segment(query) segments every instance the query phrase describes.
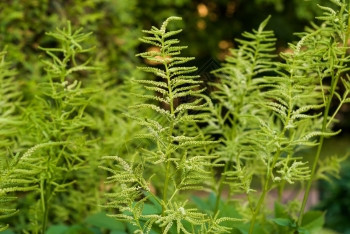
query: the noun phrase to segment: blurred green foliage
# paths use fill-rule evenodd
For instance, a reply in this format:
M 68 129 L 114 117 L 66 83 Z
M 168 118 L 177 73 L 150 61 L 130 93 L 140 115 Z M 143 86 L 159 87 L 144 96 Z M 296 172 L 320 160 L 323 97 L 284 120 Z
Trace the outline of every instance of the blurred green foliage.
M 134 51 L 139 44 L 137 39 L 140 35 L 140 28 L 147 28 L 162 21 L 170 15 L 177 15 L 183 17 L 186 30 L 180 39 L 192 44 L 188 53 L 201 57 L 210 56 L 214 57 L 218 55 L 218 48 L 225 50 L 241 32 L 249 30 L 257 25 L 269 14 L 273 15 L 270 24 L 280 41 L 281 45 L 285 45 L 286 41 L 290 41 L 293 32 L 302 30 L 308 20 L 312 20 L 319 11 L 317 3 L 326 4 L 324 0 L 305 1 L 297 0 L 290 1 L 282 0 L 257 0 L 248 3 L 243 0 L 221 0 L 217 1 L 209 0 L 161 0 L 153 1 L 131 0 L 126 1 L 120 0 L 50 0 L 34 0 L 28 1 L 16 0 L 0 2 L 1 13 L 0 18 L 0 46 L 8 45 L 15 52 L 10 56 L 31 72 L 35 71 L 30 62 L 38 53 L 37 48 L 38 44 L 49 43 L 44 36 L 44 32 L 51 31 L 60 26 L 68 19 L 76 26 L 83 27 L 88 31 L 93 31 L 98 45 L 98 54 L 108 60 L 108 67 L 114 71 L 118 70 L 120 78 L 125 74 L 130 74 L 133 69 L 127 66 L 127 61 L 135 62 Z M 219 45 L 222 40 L 228 41 Z

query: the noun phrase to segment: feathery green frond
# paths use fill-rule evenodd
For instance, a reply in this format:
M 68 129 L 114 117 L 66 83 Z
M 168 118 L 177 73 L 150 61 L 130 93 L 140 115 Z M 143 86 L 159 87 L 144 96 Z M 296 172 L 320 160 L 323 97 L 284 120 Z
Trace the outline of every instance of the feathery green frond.
M 167 24 L 182 19 L 178 17 L 170 17 L 158 28 L 153 26 L 150 30 L 145 30 L 146 36 L 140 39 L 144 43 L 157 47 L 156 49 L 138 54 L 142 58 L 157 63 L 157 67 L 139 67 L 140 70 L 156 76 L 156 80 L 134 80 L 150 92 L 146 94 L 135 94 L 144 102 L 131 106 L 130 111 L 148 109 L 154 115 L 142 116 L 138 114 L 126 114 L 129 118 L 134 119 L 147 129 L 147 133 L 138 135 L 137 137 L 144 137 L 153 141 L 154 145 L 152 148 L 144 148 L 134 155 L 127 157 L 105 157 L 106 160 L 118 159 L 116 164 L 112 167 L 100 166 L 112 175 L 107 178 L 107 183 L 116 183 L 120 186 L 107 193 L 110 201 L 105 205 L 116 210 L 117 214 L 111 214 L 112 217 L 132 223 L 137 227 L 137 232 L 148 233 L 156 227 L 162 229 L 162 233 L 168 233 L 175 229 L 179 233 L 199 233 L 203 225 L 208 226 L 212 225 L 206 213 L 202 213 L 194 209 L 185 207 L 186 201 L 183 196 L 187 191 L 209 189 L 213 186 L 214 168 L 224 166 L 214 161 L 217 157 L 208 153 L 207 146 L 217 143 L 202 135 L 198 130 L 197 123 L 209 116 L 210 100 L 202 94 L 205 89 L 201 87 L 200 77 L 193 74 L 198 68 L 185 65 L 194 58 L 181 57 L 181 51 L 187 46 L 176 46 L 181 42 L 177 39 L 172 39 L 182 30 L 167 31 Z M 151 204 L 162 207 L 160 212 L 152 215 L 143 214 L 143 207 Z M 220 221 L 215 226 L 220 229 Z M 155 187 L 156 192 L 149 188 Z M 153 167 L 157 167 L 156 172 Z M 133 170 L 138 168 L 137 172 Z

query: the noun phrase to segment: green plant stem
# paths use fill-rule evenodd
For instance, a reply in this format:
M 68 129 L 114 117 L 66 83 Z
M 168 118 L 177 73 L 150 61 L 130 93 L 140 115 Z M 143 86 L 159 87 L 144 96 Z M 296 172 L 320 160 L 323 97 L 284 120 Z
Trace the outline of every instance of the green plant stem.
M 171 196 L 168 201 L 169 202 L 172 200 L 179 190 L 177 189 L 175 189 L 175 190 Z
M 168 187 L 170 176 L 170 171 L 171 161 L 169 160 L 170 158 L 169 149 L 170 143 L 166 151 L 166 159 L 167 159 L 165 175 L 165 180 L 163 190 L 163 202 L 164 202 L 162 211 L 162 215 L 164 215 L 164 214 L 166 207 L 165 207 L 167 203 L 167 197 Z M 173 128 L 173 122 L 171 122 L 171 126 L 169 136 L 173 135 L 172 134 Z
M 166 156 L 167 162 L 166 166 L 165 179 L 163 191 L 163 201 L 164 203 L 162 209 L 162 216 L 164 216 L 166 208 L 167 200 L 168 185 L 170 177 L 170 169 L 171 163 L 170 159 L 169 148 L 171 144 L 169 143 L 167 148 L 166 151 Z M 163 64 L 165 68 L 166 72 L 168 90 L 169 92 L 169 100 L 170 110 L 171 116 L 174 116 L 174 111 L 173 94 L 171 85 L 170 72 L 168 66 L 169 65 L 165 62 Z M 172 119 L 170 120 L 169 141 L 171 141 L 171 137 L 173 132 L 174 124 L 174 120 Z M 165 61 L 166 56 L 163 47 L 164 49 L 164 38 L 162 38 L 162 43 L 161 41 L 162 46 L 161 48 L 162 56 Z
M 278 202 L 282 203 L 283 199 L 283 192 L 285 188 L 286 182 L 286 180 L 282 180 L 278 187 Z M 291 156 L 289 153 L 287 159 L 289 161 Z M 292 133 L 293 137 L 290 139 L 294 139 L 294 133 L 293 135 Z
M 311 175 L 309 180 L 307 184 L 303 199 L 302 205 L 300 211 L 298 219 L 298 226 L 301 226 L 304 212 L 309 195 L 312 183 L 312 182 L 314 179 L 316 169 L 319 158 L 322 148 L 324 140 L 324 137 L 322 136 L 321 135 L 320 140 L 312 168 Z M 323 123 L 322 131 L 325 130 L 325 123 Z M 328 113 L 328 111 L 325 111 L 325 113 Z M 323 122 L 325 122 L 324 120 Z
M 223 182 L 225 181 L 226 177 L 224 174 L 226 172 L 227 172 L 229 166 L 232 161 L 233 155 L 231 152 L 230 156 L 229 161 L 225 163 L 225 165 L 224 172 L 220 175 L 222 175 L 219 181 L 219 187 L 217 196 L 215 206 L 214 214 L 218 213 L 220 201 L 224 186 Z
M 168 186 L 169 180 L 169 176 L 170 164 L 170 160 L 168 160 L 166 167 L 166 172 L 164 185 L 163 192 L 163 197 L 164 205 L 166 205 L 167 197 Z M 164 214 L 165 209 L 164 208 L 162 214 Z
M 266 181 L 265 181 L 262 193 L 258 201 L 258 203 L 254 211 L 253 210 L 253 215 L 251 221 L 249 232 L 249 234 L 252 234 L 254 229 L 255 222 L 258 214 L 259 214 L 261 207 L 265 200 L 265 198 L 267 194 L 270 189 L 270 182 L 271 176 L 273 172 L 272 171 L 275 166 L 275 165 L 280 154 L 280 150 L 279 148 L 274 156 L 273 161 L 270 167 L 268 167 L 266 178 Z M 284 134 L 284 131 L 283 132 Z
M 341 101 L 337 108 L 330 119 L 329 120 L 327 124 L 326 123 L 326 127 L 330 126 L 328 125 L 331 124 L 336 115 L 337 114 L 344 103 L 345 102 L 345 98 L 342 100 Z M 348 94 L 348 91 L 346 91 L 346 93 L 344 95 L 346 98 Z
M 214 214 L 216 214 L 218 212 L 220 200 L 221 200 L 221 196 L 223 191 L 224 186 L 223 185 L 223 181 L 225 181 L 226 176 L 224 175 L 222 175 L 219 181 L 219 185 L 218 192 L 216 199 L 215 206 Z M 232 160 L 230 158 L 230 161 L 225 164 L 224 173 L 227 171 L 229 162 Z
M 325 136 L 321 135 L 320 140 L 314 160 L 311 173 L 310 178 L 307 183 L 306 188 L 304 195 L 302 204 L 297 222 L 298 226 L 301 226 L 305 209 L 306 205 L 314 178 L 316 173 L 316 170 L 318 162 L 322 149 L 324 141 L 324 137 Z M 324 132 L 327 128 L 327 117 L 328 117 L 331 104 L 332 100 L 334 96 L 335 92 L 341 73 L 340 69 L 339 69 L 336 74 L 332 76 L 331 87 L 331 91 L 327 100 L 327 103 L 324 112 L 322 126 L 322 132 Z M 341 59 L 340 62 L 339 67 L 342 67 L 344 59 L 346 55 L 347 48 L 347 44 L 349 39 L 350 29 L 350 16 L 348 16 L 348 23 L 344 38 L 343 45 L 345 49 Z M 350 12 L 350 0 L 349 0 L 348 5 L 348 12 Z
M 40 183 L 40 198 L 42 206 L 43 213 L 41 233 L 44 234 L 46 231 L 48 216 L 48 209 L 47 205 L 48 205 L 47 201 L 46 190 L 46 182 L 43 178 Z
M 283 196 L 283 192 L 285 187 L 285 181 L 282 181 L 280 185 L 279 184 L 278 195 L 278 202 L 282 203 Z
M 259 213 L 262 205 L 265 199 L 266 195 L 269 190 L 269 176 L 266 177 L 268 177 L 264 185 L 264 187 L 261 195 L 258 201 L 258 203 L 252 217 L 251 224 L 249 230 L 249 234 L 252 234 L 254 229 L 255 223 L 257 216 Z
M 324 141 L 324 136 L 322 135 L 321 134 L 319 144 L 317 150 L 312 167 L 310 178 L 307 183 L 306 188 L 303 199 L 298 219 L 298 225 L 300 226 L 302 223 L 303 216 L 306 205 L 309 195 L 311 188 L 312 183 L 314 179 L 318 162 L 322 149 Z M 322 132 L 325 132 L 327 124 L 327 118 L 328 116 L 331 103 L 335 90 L 340 74 L 337 74 L 332 81 L 331 92 L 327 101 L 323 117 L 322 128 Z

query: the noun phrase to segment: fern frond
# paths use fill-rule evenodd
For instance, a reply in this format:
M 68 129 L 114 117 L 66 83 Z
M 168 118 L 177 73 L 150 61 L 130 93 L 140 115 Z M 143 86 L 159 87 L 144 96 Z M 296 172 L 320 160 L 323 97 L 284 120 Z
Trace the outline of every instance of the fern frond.
M 277 162 L 275 166 L 278 170 L 276 171 L 282 176 L 278 177 L 274 177 L 273 180 L 276 181 L 284 180 L 293 185 L 294 181 L 306 180 L 310 179 L 310 175 L 311 171 L 308 166 L 305 166 L 307 163 L 299 161 L 294 161 L 290 164 L 289 160 L 282 160 L 284 161 Z
M 135 120 L 148 131 L 137 136 L 151 139 L 155 146 L 142 149 L 130 158 L 119 158 L 104 157 L 109 161 L 114 159 L 118 162 L 110 167 L 101 166 L 112 175 L 107 178 L 107 183 L 117 183 L 119 187 L 107 194 L 109 202 L 105 206 L 117 209 L 117 213 L 112 216 L 134 224 L 139 232 L 149 232 L 155 224 L 161 228 L 163 233 L 167 233 L 174 225 L 179 232 L 192 233 L 182 222 L 186 222 L 199 227 L 208 221 L 207 216 L 192 209 L 187 209 L 179 204 L 185 205 L 182 195 L 185 191 L 207 189 L 213 185 L 213 167 L 222 167 L 222 164 L 213 162 L 217 156 L 210 156 L 205 149 L 210 144 L 217 143 L 199 134 L 197 123 L 205 120 L 209 115 L 210 100 L 202 94 L 205 89 L 201 87 L 199 76 L 192 74 L 198 69 L 193 66 L 186 66 L 186 63 L 194 59 L 190 57 L 180 57 L 181 51 L 188 47 L 179 45 L 180 41 L 174 37 L 182 30 L 168 31 L 167 26 L 170 22 L 180 20 L 180 17 L 170 17 L 158 28 L 153 26 L 150 30 L 143 31 L 148 35 L 141 38 L 142 42 L 157 47 L 155 51 L 144 52 L 137 55 L 145 59 L 159 63 L 158 67 L 139 67 L 139 70 L 155 75 L 159 79 L 155 80 L 147 79 L 134 81 L 142 85 L 149 92 L 145 94 L 137 94 L 142 103 L 131 106 L 131 110 L 139 111 L 144 109 L 150 111 L 145 115 L 141 117 L 140 113 L 125 115 Z M 161 206 L 161 213 L 149 215 L 142 213 L 143 206 L 152 204 L 152 199 L 156 199 L 156 204 Z M 155 194 L 149 188 L 148 179 L 160 194 Z M 143 191 L 149 196 L 143 197 Z M 136 172 L 133 168 L 140 168 Z M 154 170 L 155 165 L 159 170 Z M 122 166 L 127 163 L 128 167 Z M 162 195 L 162 199 L 157 198 Z
M 215 211 L 217 211 L 220 198 L 224 185 L 228 183 L 230 190 L 229 194 L 244 192 L 248 194 L 254 190 L 250 187 L 252 178 L 254 174 L 259 175 L 264 167 L 260 160 L 257 160 L 258 155 L 270 155 L 266 150 L 268 143 L 262 141 L 271 135 L 274 130 L 269 130 L 267 134 L 262 133 L 260 119 L 269 120 L 269 109 L 276 110 L 282 108 L 278 114 L 286 115 L 283 109 L 283 104 L 264 104 L 264 96 L 260 94 L 267 88 L 262 86 L 263 84 L 262 80 L 265 75 L 274 72 L 276 67 L 273 60 L 276 56 L 273 54 L 274 50 L 275 40 L 274 33 L 265 29 L 269 20 L 269 16 L 257 29 L 250 33 L 246 32 L 242 34 L 243 39 L 235 39 L 238 43 L 238 47 L 230 50 L 231 55 L 226 58 L 226 62 L 218 69 L 213 73 L 219 79 L 218 83 L 213 83 L 214 89 L 212 96 L 217 103 L 213 115 L 216 117 L 212 121 L 211 127 L 216 134 L 220 134 L 222 141 L 222 145 L 218 146 L 217 151 L 220 156 L 219 161 L 226 164 L 216 189 L 218 194 L 216 204 Z M 269 159 L 263 159 L 264 164 Z
M 213 234 L 218 233 L 230 233 L 232 232 L 232 228 L 222 224 L 223 223 L 241 222 L 245 220 L 241 219 L 240 219 L 229 217 L 219 217 L 219 213 L 220 212 L 216 213 L 214 217 L 210 217 L 211 219 L 208 226 L 207 227 L 203 225 L 202 228 L 201 233 Z
M 162 217 L 159 218 L 156 222 L 160 227 L 164 227 L 164 231 L 161 233 L 165 234 L 169 232 L 170 228 L 174 225 L 176 225 L 177 233 L 192 233 L 183 225 L 183 221 L 187 221 L 188 222 L 193 226 L 201 226 L 204 222 L 209 221 L 206 214 L 201 213 L 196 210 L 197 209 L 192 208 L 186 209 L 185 207 L 187 202 L 186 201 L 182 203 L 173 203 L 169 204 L 169 209 L 165 210 L 165 212 L 166 216 Z
M 94 70 L 98 69 L 97 67 L 89 66 L 90 61 L 89 59 L 82 64 L 78 65 L 76 55 L 91 52 L 95 47 L 84 48 L 83 43 L 90 37 L 92 33 L 83 33 L 82 28 L 77 30 L 72 30 L 70 21 L 67 22 L 67 27 L 62 29 L 57 28 L 55 32 L 50 32 L 45 34 L 57 40 L 61 43 L 61 48 L 47 48 L 39 47 L 39 49 L 44 50 L 52 59 L 52 61 L 48 60 L 41 61 L 46 65 L 46 71 L 50 74 L 52 78 L 58 77 L 62 83 L 65 79 L 69 74 L 74 72 L 86 70 Z M 63 53 L 63 58 L 61 59 L 60 57 Z

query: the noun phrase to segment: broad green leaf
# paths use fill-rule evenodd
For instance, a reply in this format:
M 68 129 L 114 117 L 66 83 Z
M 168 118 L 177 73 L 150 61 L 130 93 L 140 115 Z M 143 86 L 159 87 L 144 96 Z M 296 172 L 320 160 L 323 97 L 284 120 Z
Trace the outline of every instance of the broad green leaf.
M 284 206 L 278 202 L 275 202 L 274 207 L 274 212 L 275 218 L 288 218 L 288 215 Z
M 1 234 L 15 234 L 12 230 L 8 229 L 4 231 L 0 231 Z
M 154 205 L 149 204 L 145 203 L 144 206 L 142 213 L 144 215 L 156 214 L 160 214 L 161 212 L 161 210 L 157 209 L 158 208 Z
M 270 234 L 271 232 L 270 228 L 269 230 L 269 225 L 264 226 L 258 225 L 260 224 L 255 224 L 253 233 L 256 234 Z M 251 223 L 239 223 L 234 225 L 234 228 L 237 228 L 240 232 L 242 234 L 249 234 L 250 224 Z
M 304 214 L 302 223 L 301 227 L 305 229 L 310 231 L 310 232 L 318 230 L 322 228 L 325 222 L 324 213 L 320 211 L 310 211 Z
M 62 233 L 67 234 L 96 234 L 93 231 L 83 226 L 79 225 L 74 225 L 70 227 L 69 228 L 69 229 Z
M 47 231 L 46 234 L 61 234 L 66 233 L 69 228 L 68 226 L 64 225 L 55 225 L 51 226 Z
M 208 204 L 209 204 L 212 210 L 216 209 L 215 208 L 216 202 L 216 197 L 217 197 L 214 193 L 210 193 L 208 200 Z M 222 200 L 220 198 L 220 202 L 219 207 L 222 203 Z
M 112 218 L 107 216 L 106 213 L 102 212 L 101 212 L 94 214 L 86 218 L 85 223 L 101 228 L 104 228 L 110 230 L 116 230 L 123 231 L 125 230 L 125 226 L 123 223 Z
M 111 234 L 127 234 L 127 232 L 122 231 L 118 230 L 114 230 L 109 233 Z
M 293 221 L 289 219 L 285 218 L 274 218 L 276 219 L 272 219 L 272 221 L 281 226 L 290 227 L 293 225 Z
M 202 199 L 197 196 L 192 196 L 191 199 L 196 205 L 199 210 L 202 211 L 210 211 L 211 209 L 210 205 L 206 201 Z
M 159 213 L 161 213 L 162 209 L 162 207 L 156 199 L 151 195 L 149 195 L 149 192 L 145 192 L 145 195 L 148 196 L 148 200 L 151 201 L 154 206 L 158 212 Z

